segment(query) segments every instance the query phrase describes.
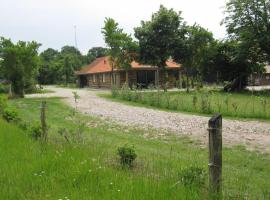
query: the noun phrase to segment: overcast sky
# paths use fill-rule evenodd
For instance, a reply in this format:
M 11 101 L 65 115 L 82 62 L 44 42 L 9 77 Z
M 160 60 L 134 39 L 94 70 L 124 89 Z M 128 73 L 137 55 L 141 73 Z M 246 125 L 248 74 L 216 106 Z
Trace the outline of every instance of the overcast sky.
M 221 40 L 225 35 L 225 28 L 219 25 L 224 16 L 223 15 L 225 0 L 133 0 L 0 0 L 0 36 L 10 38 L 14 41 L 23 40 L 35 40 L 42 44 L 41 50 L 51 47 L 59 50 L 63 45 L 75 45 L 74 32 L 74 24 L 77 28 L 77 34 L 78 48 L 85 54 L 89 48 L 96 46 L 105 46 L 101 32 L 105 17 L 113 17 L 124 31 L 133 34 L 133 28 L 140 25 L 140 20 L 149 20 L 153 12 L 158 10 L 160 4 L 178 11 L 182 11 L 182 15 L 187 23 L 191 25 L 196 22 L 202 26 L 213 32 L 215 37 Z

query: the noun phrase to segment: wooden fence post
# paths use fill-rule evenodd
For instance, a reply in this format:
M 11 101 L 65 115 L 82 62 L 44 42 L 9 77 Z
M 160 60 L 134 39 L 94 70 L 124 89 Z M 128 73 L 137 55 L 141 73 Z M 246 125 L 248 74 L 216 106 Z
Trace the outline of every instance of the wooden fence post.
M 41 136 L 43 141 L 47 141 L 47 131 L 46 116 L 46 101 L 42 101 L 41 104 L 41 111 L 40 116 L 41 124 L 42 132 L 42 136 Z
M 216 114 L 216 115 L 212 117 L 209 121 L 209 129 L 208 127 L 209 133 L 209 183 L 210 195 L 215 195 L 213 196 L 219 197 L 221 196 L 222 186 L 222 118 L 221 114 Z

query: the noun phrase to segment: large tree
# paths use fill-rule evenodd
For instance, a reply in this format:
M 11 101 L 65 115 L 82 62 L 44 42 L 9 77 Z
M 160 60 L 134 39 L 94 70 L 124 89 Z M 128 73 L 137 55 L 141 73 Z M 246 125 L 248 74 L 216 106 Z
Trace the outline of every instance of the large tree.
M 124 33 L 122 29 L 118 27 L 118 24 L 114 19 L 110 18 L 106 18 L 104 27 L 102 29 L 102 33 L 104 37 L 106 45 L 107 45 L 108 49 L 108 54 L 110 57 L 110 61 L 112 68 L 111 76 L 112 82 L 112 86 L 115 86 L 116 82 L 116 80 L 114 76 L 114 72 L 115 68 L 121 68 L 128 69 L 131 67 L 131 63 L 134 59 L 136 52 L 137 47 L 136 43 L 132 40 L 131 36 L 125 33 Z
M 245 48 L 249 58 L 254 60 L 254 62 L 270 62 L 270 0 L 229 0 L 226 6 L 226 17 L 223 22 L 225 24 L 230 37 L 242 44 L 241 45 L 241 48 Z
M 183 22 L 181 16 L 181 12 L 177 13 L 172 9 L 168 9 L 161 5 L 159 11 L 153 14 L 150 21 L 142 21 L 140 27 L 135 28 L 135 36 L 139 42 L 139 61 L 142 63 L 147 64 L 158 67 L 157 74 L 157 84 L 159 88 L 159 75 L 162 70 L 162 85 L 165 91 L 166 89 L 167 76 L 166 69 L 166 61 L 173 55 L 173 51 L 176 42 L 179 35 L 179 30 L 184 23 Z
M 59 80 L 59 66 L 58 62 L 59 54 L 60 54 L 58 51 L 51 48 L 48 48 L 40 54 L 40 58 L 41 62 L 39 70 L 38 80 L 40 84 L 56 84 Z
M 3 60 L 1 65 L 3 69 L 4 77 L 10 81 L 14 94 L 20 97 L 24 97 L 25 90 L 31 88 L 35 83 L 35 79 L 36 79 L 39 61 L 38 53 L 38 49 L 40 45 L 34 41 L 30 42 L 19 41 L 19 42 L 15 44 L 9 39 L 1 38 L 0 43 L 0 56 Z
M 174 48 L 173 58 L 178 62 L 181 63 L 186 72 L 187 80 L 187 91 L 189 91 L 189 77 L 191 77 L 192 88 L 194 86 L 194 78 L 202 80 L 202 75 L 204 68 L 208 67 L 210 63 L 209 57 L 213 50 L 212 45 L 214 41 L 213 34 L 207 30 L 200 26 L 196 24 L 192 26 L 185 26 L 182 32 L 179 32 L 178 41 L 176 44 L 176 48 Z

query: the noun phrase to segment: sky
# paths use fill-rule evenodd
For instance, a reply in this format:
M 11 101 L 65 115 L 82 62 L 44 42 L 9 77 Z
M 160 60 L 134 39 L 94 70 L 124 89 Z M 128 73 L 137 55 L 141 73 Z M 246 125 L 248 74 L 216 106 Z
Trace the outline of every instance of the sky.
M 190 25 L 197 23 L 213 32 L 216 39 L 223 39 L 226 35 L 225 27 L 220 25 L 220 23 L 224 17 L 224 13 L 225 0 L 131 0 L 41 0 L 0 0 L 0 36 L 11 38 L 15 43 L 19 40 L 30 41 L 34 40 L 42 44 L 40 51 L 48 48 L 61 49 L 62 46 L 67 45 L 75 46 L 75 30 L 74 26 L 76 26 L 77 40 L 77 46 L 80 51 L 85 54 L 91 47 L 100 46 L 106 47 L 100 30 L 104 24 L 105 17 L 109 17 L 113 18 L 119 23 L 119 27 L 124 29 L 125 32 L 133 34 L 133 28 L 139 26 L 142 20 L 150 20 L 152 13 L 156 12 L 161 4 L 169 8 L 173 8 L 176 12 L 181 11 L 185 21 Z

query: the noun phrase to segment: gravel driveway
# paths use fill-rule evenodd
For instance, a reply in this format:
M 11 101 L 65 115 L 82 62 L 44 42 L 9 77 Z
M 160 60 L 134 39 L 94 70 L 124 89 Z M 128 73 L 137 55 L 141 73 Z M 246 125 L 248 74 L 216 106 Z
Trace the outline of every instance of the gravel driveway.
M 98 90 L 76 89 L 67 89 L 52 87 L 46 88 L 55 92 L 53 93 L 28 95 L 28 97 L 51 97 L 56 96 L 61 97 L 65 97 L 65 101 L 72 106 L 75 106 L 72 91 L 76 91 L 80 97 L 78 104 L 78 109 L 84 113 L 112 120 L 125 125 L 138 126 L 144 128 L 152 127 L 150 128 L 164 129 L 183 135 L 188 135 L 206 143 L 208 138 L 207 127 L 209 117 L 200 116 L 162 111 L 146 108 L 130 106 L 115 102 L 110 101 L 97 96 Z M 270 123 L 258 121 L 253 121 L 233 120 L 225 119 L 223 122 L 223 142 L 227 145 L 235 145 L 240 144 L 244 145 L 249 149 L 255 149 L 264 152 L 270 152 Z

